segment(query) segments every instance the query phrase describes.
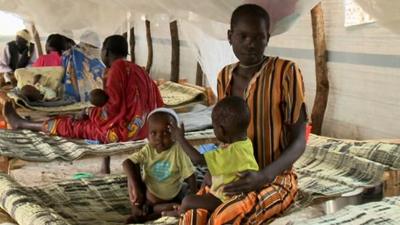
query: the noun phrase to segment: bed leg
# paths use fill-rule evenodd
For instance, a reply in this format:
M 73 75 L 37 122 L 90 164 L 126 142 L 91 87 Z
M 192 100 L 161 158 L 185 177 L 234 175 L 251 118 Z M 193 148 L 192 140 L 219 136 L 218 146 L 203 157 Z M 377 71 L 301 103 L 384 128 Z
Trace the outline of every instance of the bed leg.
M 106 156 L 105 158 L 104 156 L 102 163 L 100 172 L 104 174 L 110 174 L 110 164 L 111 158 L 110 156 Z
M 8 157 L 4 156 L 0 156 L 0 172 L 5 172 L 3 173 L 9 174 L 10 172 L 10 159 Z

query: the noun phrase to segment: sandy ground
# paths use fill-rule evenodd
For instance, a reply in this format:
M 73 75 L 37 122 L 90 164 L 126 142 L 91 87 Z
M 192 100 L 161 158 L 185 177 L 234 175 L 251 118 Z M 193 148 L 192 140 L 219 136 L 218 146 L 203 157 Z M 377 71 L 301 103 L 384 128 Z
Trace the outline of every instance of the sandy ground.
M 95 157 L 97 158 L 92 158 L 82 159 L 71 162 L 63 162 L 59 161 L 47 163 L 23 162 L 24 166 L 22 168 L 11 170 L 11 176 L 20 183 L 26 186 L 30 186 L 45 185 L 50 183 L 72 179 L 73 175 L 77 173 L 84 172 L 92 173 L 94 176 L 99 177 L 106 175 L 100 173 L 102 158 Z M 111 174 L 119 174 L 123 173 L 122 167 L 122 163 L 129 155 L 119 155 L 111 157 Z

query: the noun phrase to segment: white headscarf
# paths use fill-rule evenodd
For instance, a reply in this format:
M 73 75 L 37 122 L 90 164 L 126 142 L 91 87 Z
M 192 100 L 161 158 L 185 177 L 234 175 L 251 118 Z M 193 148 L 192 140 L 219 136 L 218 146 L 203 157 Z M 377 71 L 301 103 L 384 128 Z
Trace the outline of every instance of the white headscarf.
M 95 47 L 99 48 L 101 47 L 101 43 L 98 34 L 93 31 L 89 30 L 86 30 L 80 37 L 80 42 L 83 43 L 89 44 Z
M 168 108 L 164 108 L 162 107 L 160 108 L 155 109 L 147 116 L 148 120 L 154 113 L 161 112 L 163 112 L 171 115 L 176 121 L 179 126 L 180 122 L 179 118 L 177 114 L 174 110 Z
M 28 43 L 32 40 L 32 36 L 30 35 L 29 30 L 28 32 L 25 28 L 24 30 L 21 30 L 16 33 L 16 35 L 22 38 L 28 42 Z

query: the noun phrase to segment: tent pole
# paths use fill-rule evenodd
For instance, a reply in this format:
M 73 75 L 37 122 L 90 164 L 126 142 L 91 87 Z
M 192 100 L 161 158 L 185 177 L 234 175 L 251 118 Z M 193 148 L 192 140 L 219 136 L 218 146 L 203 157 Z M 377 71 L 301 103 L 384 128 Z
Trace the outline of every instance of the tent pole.
M 153 47 L 151 33 L 150 25 L 151 25 L 149 20 L 147 20 L 145 21 L 146 31 L 146 35 L 148 51 L 148 56 L 147 61 L 146 70 L 149 74 L 153 61 Z
M 324 24 L 324 17 L 321 2 L 311 10 L 312 27 L 313 33 L 314 50 L 316 71 L 316 93 L 313 107 L 311 116 L 312 124 L 312 133 L 319 135 L 321 134 L 324 116 L 326 110 L 329 93 L 329 82 L 328 78 L 327 57 Z
M 130 48 L 131 62 L 135 63 L 135 37 L 134 28 L 133 25 L 130 29 L 130 41 L 129 39 Z
M 39 34 L 36 28 L 34 23 L 33 22 L 31 27 L 34 39 L 35 44 L 37 48 L 37 52 L 38 56 L 39 56 L 43 55 L 43 51 L 41 43 Z
M 173 82 L 179 82 L 179 61 L 180 63 L 179 41 L 178 28 L 177 21 L 175 20 L 170 23 L 171 44 L 172 51 L 171 58 L 171 71 L 170 80 Z
M 199 86 L 203 86 L 203 72 L 201 67 L 199 63 L 200 62 L 197 62 L 196 75 L 196 85 Z

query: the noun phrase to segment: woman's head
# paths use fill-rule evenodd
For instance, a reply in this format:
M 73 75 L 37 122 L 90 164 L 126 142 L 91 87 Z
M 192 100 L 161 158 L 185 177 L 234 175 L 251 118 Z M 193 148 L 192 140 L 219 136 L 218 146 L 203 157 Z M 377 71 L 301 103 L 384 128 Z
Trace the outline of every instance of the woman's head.
M 234 53 L 243 65 L 253 65 L 259 63 L 263 58 L 263 54 L 269 40 L 270 34 L 269 35 L 270 21 L 269 14 L 260 6 L 252 4 L 245 4 L 235 9 L 231 18 L 231 27 L 228 33 L 228 37 L 229 41 L 232 46 Z
M 112 62 L 116 59 L 122 58 L 126 58 L 128 54 L 128 44 L 126 40 L 123 36 L 119 35 L 113 35 L 108 37 L 104 40 L 102 48 L 101 55 L 102 60 L 107 67 L 110 67 Z
M 225 143 L 231 143 L 238 139 L 240 139 L 247 136 L 247 130 L 250 120 L 250 112 L 246 102 L 242 98 L 235 96 L 230 96 L 223 99 L 216 104 L 212 112 L 212 122 L 215 135 L 218 140 Z
M 46 52 L 49 53 L 52 51 L 55 51 L 59 53 L 59 55 L 61 55 L 65 48 L 65 37 L 59 34 L 52 34 L 48 36 L 46 43 Z
M 157 152 L 161 152 L 170 149 L 175 142 L 175 141 L 171 135 L 170 128 L 170 123 L 178 123 L 178 116 L 173 110 L 164 108 L 158 108 L 149 114 L 148 119 L 148 136 L 149 144 L 157 150 Z

